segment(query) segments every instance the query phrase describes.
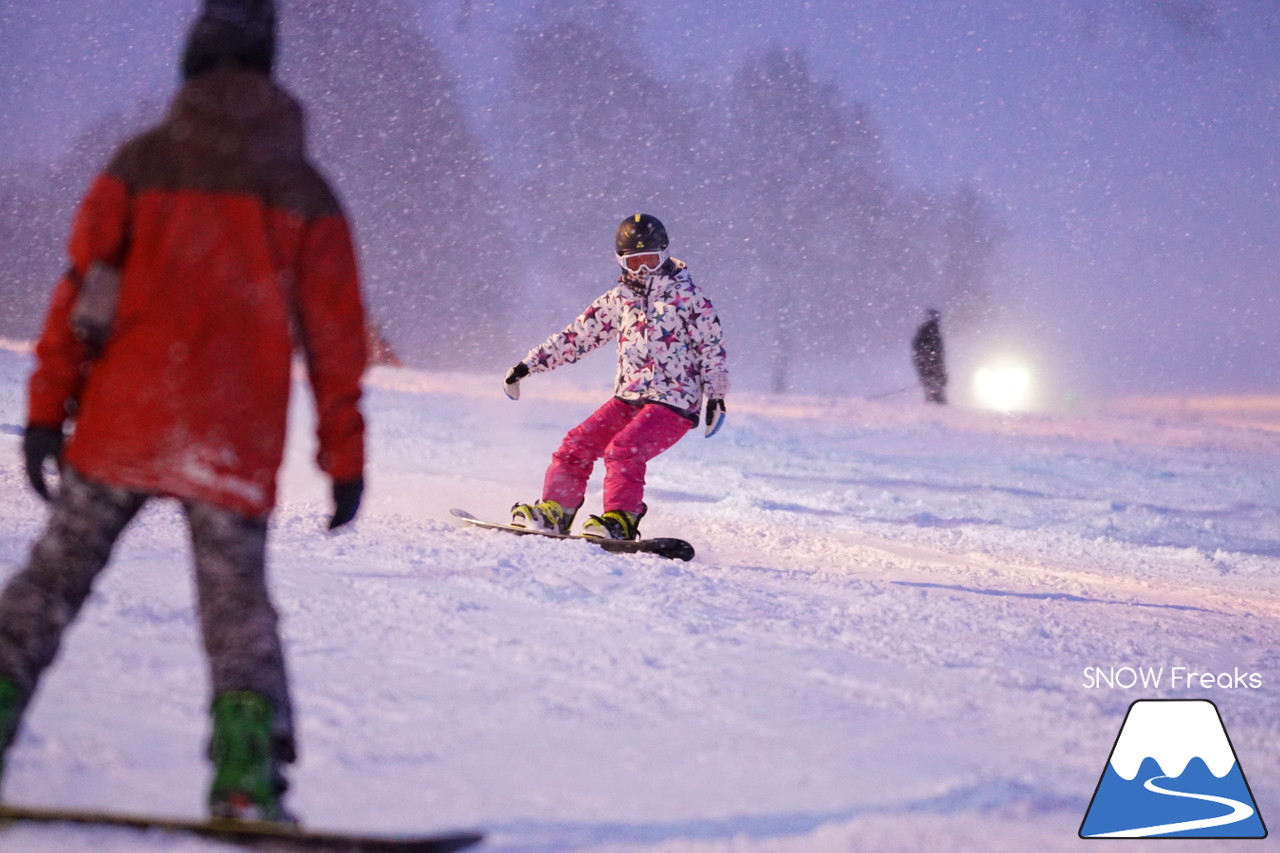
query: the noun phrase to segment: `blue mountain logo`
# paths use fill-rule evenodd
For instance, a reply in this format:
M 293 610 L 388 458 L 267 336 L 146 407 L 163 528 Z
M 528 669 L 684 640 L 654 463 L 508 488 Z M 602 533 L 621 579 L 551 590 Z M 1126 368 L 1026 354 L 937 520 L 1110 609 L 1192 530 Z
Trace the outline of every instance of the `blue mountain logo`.
M 1215 704 L 1207 700 L 1137 700 L 1130 707 L 1079 831 L 1080 838 L 1265 838 L 1268 834 Z

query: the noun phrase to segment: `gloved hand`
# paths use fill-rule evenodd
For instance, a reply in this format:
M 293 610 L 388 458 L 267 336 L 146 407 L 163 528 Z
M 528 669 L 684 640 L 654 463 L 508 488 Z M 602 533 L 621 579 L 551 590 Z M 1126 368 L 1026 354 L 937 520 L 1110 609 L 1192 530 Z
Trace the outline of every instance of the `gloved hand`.
M 705 437 L 711 437 L 720 429 L 724 422 L 726 415 L 726 408 L 723 398 L 712 398 L 707 401 L 705 416 Z
M 363 476 L 350 480 L 334 480 L 333 487 L 334 512 L 329 522 L 328 529 L 332 530 L 348 523 L 354 519 L 360 507 L 364 486 Z
M 520 396 L 520 380 L 529 375 L 529 368 L 523 362 L 517 364 L 510 368 L 505 376 L 503 390 L 507 397 L 512 400 L 518 400 Z
M 44 465 L 46 461 L 52 459 L 60 469 L 64 437 L 61 427 L 40 426 L 28 424 L 24 431 L 23 442 L 23 450 L 26 462 L 26 469 L 29 481 L 35 492 L 46 502 L 52 498 L 45 480 Z

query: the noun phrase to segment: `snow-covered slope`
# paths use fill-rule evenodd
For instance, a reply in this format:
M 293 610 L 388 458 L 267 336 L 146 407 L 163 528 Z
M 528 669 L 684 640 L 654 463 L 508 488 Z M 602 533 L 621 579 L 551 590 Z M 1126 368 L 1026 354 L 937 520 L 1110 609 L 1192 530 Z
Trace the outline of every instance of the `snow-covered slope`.
M 695 433 L 651 466 L 647 533 L 690 538 L 700 553 L 691 564 L 604 553 L 584 543 L 524 539 L 450 525 L 451 505 L 499 518 L 513 501 L 536 497 L 547 458 L 563 432 L 605 398 L 608 386 L 586 365 L 529 381 L 518 404 L 501 397 L 498 378 L 376 369 L 369 377 L 370 485 L 362 518 L 341 536 L 323 532 L 328 484 L 312 470 L 308 399 L 300 394 L 270 555 L 300 716 L 302 759 L 294 773 L 293 805 L 311 824 L 372 830 L 488 829 L 487 851 L 634 851 L 1063 850 L 1083 844 L 1075 835 L 1130 702 L 1140 698 L 1208 698 L 1218 705 L 1264 818 L 1280 813 L 1280 718 L 1275 714 L 1280 657 L 1280 433 L 1261 405 L 1249 428 L 1218 423 L 1213 407 L 1108 414 L 1003 416 L 917 404 L 730 395 L 728 426 L 711 441 Z M 3 794 L 12 801 L 199 814 L 205 782 L 206 684 L 191 605 L 186 532 L 174 507 L 157 501 L 133 525 L 44 684 L 9 759 Z M 24 486 L 18 452 L 28 354 L 0 349 L 0 575 L 20 564 L 45 512 Z M 221 850 L 211 842 L 85 829 L 21 827 L 0 832 L 0 849 L 34 853 Z M 1090 672 L 1156 667 L 1259 674 L 1258 688 L 1105 687 Z

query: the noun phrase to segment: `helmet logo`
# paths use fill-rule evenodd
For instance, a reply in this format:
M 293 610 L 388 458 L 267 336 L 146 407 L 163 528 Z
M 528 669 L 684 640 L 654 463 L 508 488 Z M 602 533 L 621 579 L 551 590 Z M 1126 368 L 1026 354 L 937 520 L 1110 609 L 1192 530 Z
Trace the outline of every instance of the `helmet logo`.
M 619 256 L 641 252 L 665 252 L 668 245 L 668 236 L 661 222 L 651 215 L 640 213 L 628 216 L 619 226 L 615 234 L 615 251 Z

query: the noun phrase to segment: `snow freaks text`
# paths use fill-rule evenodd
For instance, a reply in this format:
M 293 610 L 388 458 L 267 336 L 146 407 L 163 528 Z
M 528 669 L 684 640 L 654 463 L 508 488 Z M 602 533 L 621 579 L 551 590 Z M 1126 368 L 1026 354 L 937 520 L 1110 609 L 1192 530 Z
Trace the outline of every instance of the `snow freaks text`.
M 1088 666 L 1084 668 L 1082 686 L 1087 689 L 1131 689 L 1156 690 L 1164 688 L 1172 690 L 1259 689 L 1264 685 L 1261 673 L 1243 671 L 1237 666 L 1231 671 L 1210 672 L 1179 665 L 1166 667 L 1127 666 Z

